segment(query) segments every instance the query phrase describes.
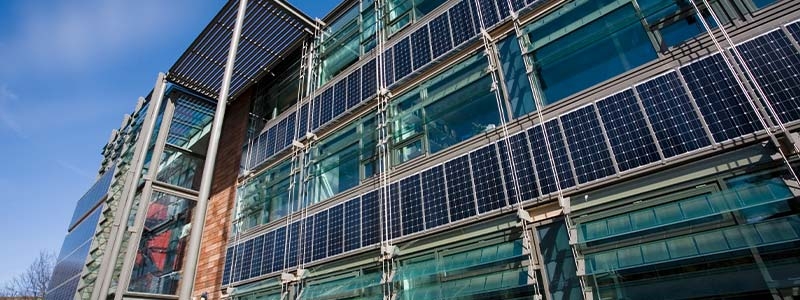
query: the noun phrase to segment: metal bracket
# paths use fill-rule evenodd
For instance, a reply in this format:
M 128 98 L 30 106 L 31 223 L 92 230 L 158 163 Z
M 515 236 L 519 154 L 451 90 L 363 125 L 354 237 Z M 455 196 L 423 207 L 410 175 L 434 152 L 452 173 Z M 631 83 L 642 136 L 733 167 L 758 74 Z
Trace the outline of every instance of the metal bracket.
M 292 145 L 296 148 L 301 150 L 305 148 L 305 144 L 297 140 L 293 140 L 292 143 Z
M 398 247 L 393 245 L 389 245 L 389 246 L 384 245 L 382 246 L 381 247 L 381 260 L 387 260 L 391 259 L 400 254 L 400 251 Z

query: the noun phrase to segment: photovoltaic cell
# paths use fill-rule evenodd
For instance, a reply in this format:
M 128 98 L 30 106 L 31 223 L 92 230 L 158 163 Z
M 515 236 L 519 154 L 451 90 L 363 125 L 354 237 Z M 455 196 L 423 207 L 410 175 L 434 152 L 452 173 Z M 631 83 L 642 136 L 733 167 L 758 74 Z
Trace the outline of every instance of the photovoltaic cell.
M 524 1 L 525 0 L 511 0 L 513 8 L 514 11 L 518 11 L 525 7 L 526 5 Z
M 418 232 L 424 229 L 422 204 L 420 178 L 419 174 L 400 180 L 402 215 L 402 231 L 403 235 L 406 235 Z
M 360 86 L 361 82 L 361 73 L 360 69 L 354 70 L 354 72 L 347 76 L 347 109 L 354 107 L 362 101 Z
M 598 119 L 593 105 L 589 105 L 567 114 L 560 117 L 563 128 L 577 178 L 579 183 L 585 183 L 609 176 L 615 173 L 612 160 Z
M 535 198 L 539 195 L 535 174 L 536 174 L 531 157 L 529 145 L 525 132 L 521 132 L 507 138 L 511 147 L 514 167 L 520 190 L 519 198 L 523 201 Z M 516 191 L 513 182 L 511 163 L 505 140 L 498 141 L 502 169 L 505 180 L 507 199 L 510 204 L 516 204 L 518 199 Z
M 432 228 L 449 223 L 448 209 L 447 204 L 445 180 L 442 166 L 440 165 L 421 173 L 423 203 L 425 223 L 426 228 Z
M 380 208 L 379 204 L 378 191 L 372 191 L 362 196 L 362 246 L 366 247 L 377 243 L 381 240 L 380 225 Z
M 321 94 L 312 99 L 312 112 L 310 117 L 311 119 L 311 129 L 310 131 L 314 132 L 320 127 L 321 123 L 321 118 L 320 118 L 322 111 L 322 96 Z
M 285 146 L 291 145 L 292 141 L 295 136 L 295 130 L 296 114 L 297 113 L 293 112 L 286 118 L 287 120 L 287 126 L 285 138 L 284 143 Z
M 796 22 L 786 26 L 787 30 L 788 30 L 795 41 L 800 42 L 800 22 Z
M 575 185 L 574 177 L 569 160 L 565 144 L 561 135 L 561 130 L 557 119 L 553 119 L 545 123 L 545 129 L 552 152 L 552 159 L 548 152 L 541 126 L 535 126 L 527 131 L 531 147 L 534 162 L 541 189 L 541 193 L 546 195 L 557 191 L 554 173 L 551 164 L 551 160 L 554 162 L 560 185 L 562 189 L 570 187 Z
M 276 128 L 275 127 L 271 127 L 267 132 L 266 149 L 266 154 L 262 161 L 268 159 L 274 155 L 275 153 Z
M 343 235 L 344 223 L 343 219 L 344 211 L 344 204 L 340 204 L 329 209 L 328 216 L 328 238 L 327 242 L 328 246 L 327 256 L 331 256 L 339 254 L 343 252 Z
M 320 124 L 319 122 L 320 127 L 324 125 L 329 122 L 332 118 L 333 94 L 333 88 L 329 88 L 322 92 L 321 99 L 321 104 L 322 102 L 320 113 Z
M 492 0 L 478 0 L 480 7 L 479 7 L 482 19 L 487 29 L 498 23 L 499 19 L 497 9 Z
M 742 56 L 758 82 L 770 103 L 777 113 L 781 122 L 786 123 L 800 119 L 800 55 L 794 47 L 788 37 L 784 35 L 782 31 L 777 30 L 737 46 Z
M 340 115 L 347 110 L 347 106 L 346 99 L 347 85 L 347 78 L 344 78 L 335 84 L 334 88 L 333 103 L 333 109 L 332 114 L 334 118 Z
M 411 58 L 409 38 L 405 38 L 396 44 L 393 48 L 393 56 L 395 71 L 395 77 L 398 81 L 402 79 L 409 74 L 412 70 L 412 63 Z
M 223 270 L 222 280 L 222 284 L 223 286 L 229 284 L 231 281 L 231 270 L 234 258 L 233 255 L 234 257 L 233 247 L 228 246 L 226 250 L 224 265 Z
M 510 16 L 510 12 L 511 8 L 509 6 L 509 2 L 507 1 L 496 1 L 500 19 L 504 19 Z
M 273 255 L 272 268 L 273 272 L 278 271 L 283 269 L 285 252 L 286 242 L 286 227 L 280 227 L 273 232 L 275 237 L 273 247 Z
M 292 268 L 297 266 L 299 261 L 300 251 L 299 241 L 300 239 L 300 231 L 301 221 L 295 221 L 289 225 L 287 233 L 288 245 L 288 250 L 286 260 L 286 268 Z
M 322 259 L 326 257 L 327 249 L 328 220 L 328 211 L 326 210 L 318 213 L 314 216 L 314 221 L 313 250 L 313 260 L 317 260 Z
M 393 52 L 393 48 L 389 48 L 384 51 L 384 60 L 383 58 L 384 66 L 384 76 L 387 86 L 391 86 L 395 81 L 394 73 Z
M 296 137 L 298 139 L 306 134 L 308 127 L 308 120 L 309 102 L 305 102 L 301 107 L 299 112 L 300 112 L 298 124 L 298 128 L 296 131 L 297 134 Z
M 390 234 L 392 239 L 400 237 L 402 234 L 402 222 L 401 217 L 402 213 L 400 203 L 399 183 L 394 183 L 389 186 L 389 216 L 391 224 L 390 225 Z
M 235 246 L 235 259 L 233 263 L 233 277 L 232 282 L 237 282 L 243 279 L 242 272 L 244 264 L 242 262 L 246 259 L 244 256 L 244 244 L 239 244 Z
M 449 206 L 451 214 L 452 221 L 457 221 L 472 216 L 476 215 L 476 206 L 474 200 L 473 186 L 469 164 L 468 156 L 465 155 L 449 161 L 445 163 L 445 173 Z
M 345 220 L 344 235 L 344 251 L 349 251 L 357 249 L 361 247 L 361 206 L 361 202 L 360 198 L 354 198 L 345 203 L 345 215 L 344 222 Z
M 431 40 L 432 46 L 433 57 L 437 58 L 446 53 L 453 48 L 453 44 L 450 29 L 450 25 L 448 19 L 448 13 L 446 12 L 431 21 L 429 24 L 432 38 Z
M 754 113 L 748 106 L 747 101 L 741 89 L 736 82 L 732 74 L 725 64 L 721 54 L 716 54 L 680 68 L 680 73 L 684 78 L 713 136 L 715 141 L 720 142 L 742 136 L 756 131 Z
M 645 109 L 645 113 L 651 124 L 663 153 L 666 158 L 671 157 L 710 145 L 709 139 L 695 110 L 692 105 L 688 96 L 680 81 L 676 72 L 671 72 L 638 85 L 634 88 L 638 94 Z
M 257 142 L 257 152 L 255 158 L 251 163 L 251 168 L 255 167 L 266 159 L 267 155 L 267 143 L 268 139 L 267 136 L 267 132 L 264 132 L 259 135 Z
M 274 230 L 264 234 L 264 244 L 262 253 L 262 257 L 261 270 L 262 274 L 266 274 L 270 273 L 274 271 L 273 264 L 274 244 L 275 235 Z
M 459 46 L 476 35 L 474 24 L 471 22 L 465 21 L 473 19 L 470 13 L 468 3 L 472 0 L 463 0 L 449 9 L 448 11 L 452 28 L 453 43 L 454 47 Z
M 303 239 L 300 245 L 302 252 L 302 260 L 305 264 L 313 260 L 313 254 L 314 228 L 313 217 L 309 217 L 304 219 L 301 226 Z
M 431 58 L 430 38 L 428 30 L 428 25 L 422 27 L 416 31 L 411 35 L 411 43 L 413 46 L 412 52 L 413 54 L 413 67 L 415 71 L 429 62 L 430 62 Z
M 374 59 L 373 59 L 362 66 L 361 71 L 362 85 L 361 83 L 362 91 L 362 98 L 361 96 L 362 101 L 369 99 L 376 95 L 377 91 L 376 72 L 376 63 Z
M 257 237 L 253 239 L 253 247 L 252 251 L 253 253 L 252 260 L 249 277 L 250 278 L 256 277 L 262 275 L 261 268 L 263 256 L 264 237 L 263 235 Z
M 660 156 L 637 100 L 632 90 L 628 89 L 597 102 L 596 105 L 601 117 L 620 171 L 624 171 L 648 164 L 659 160 Z
M 471 163 L 472 177 L 474 178 L 478 212 L 483 213 L 498 209 L 507 205 L 505 198 L 504 189 L 498 159 L 496 145 L 491 144 L 468 154 Z
M 283 119 L 278 122 L 279 123 L 275 126 L 276 128 L 275 152 L 275 153 L 279 153 L 284 147 L 283 143 L 285 142 L 286 128 L 286 119 Z

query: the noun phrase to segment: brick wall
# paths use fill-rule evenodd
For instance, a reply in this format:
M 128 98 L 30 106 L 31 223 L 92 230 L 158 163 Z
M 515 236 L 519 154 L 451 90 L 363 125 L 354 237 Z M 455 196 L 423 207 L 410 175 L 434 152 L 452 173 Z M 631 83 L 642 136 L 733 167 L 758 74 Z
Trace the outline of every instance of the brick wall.
M 239 170 L 242 148 L 246 134 L 247 118 L 250 106 L 251 95 L 246 93 L 228 105 L 221 135 L 211 191 L 211 195 L 208 205 L 199 258 L 194 289 L 195 296 L 199 296 L 204 292 L 208 293 L 208 299 L 220 299 L 222 294 L 220 289 L 223 269 L 226 243 L 229 235 L 232 210 L 234 206 L 236 191 L 235 184 Z

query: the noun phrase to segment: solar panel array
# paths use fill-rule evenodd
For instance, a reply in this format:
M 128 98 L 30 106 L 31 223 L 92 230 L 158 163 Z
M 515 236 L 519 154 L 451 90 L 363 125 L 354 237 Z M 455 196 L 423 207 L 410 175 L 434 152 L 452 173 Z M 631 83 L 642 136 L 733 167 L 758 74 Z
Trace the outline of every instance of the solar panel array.
M 48 284 L 47 289 L 48 299 L 72 299 L 77 288 L 73 284 L 73 280 L 80 279 L 80 275 L 87 260 L 99 219 L 105 206 L 101 205 L 95 208 L 90 214 L 77 223 L 75 227 L 65 237 Z M 69 290 L 69 297 L 60 297 Z
M 606 97 L 508 137 L 511 158 L 508 154 L 506 140 L 497 141 L 390 184 L 391 236 L 397 238 L 446 225 L 452 222 L 491 212 L 515 203 L 518 194 L 524 202 L 556 192 L 556 175 L 561 188 L 565 189 L 614 176 L 617 171 L 626 172 L 704 148 L 759 131 L 752 118 L 753 113 L 743 100 L 743 94 L 718 53 L 646 80 Z M 377 244 L 381 239 L 381 217 L 384 212 L 378 190 L 374 190 L 308 217 L 301 222 L 306 225 L 301 239 L 289 239 L 289 252 L 310 262 Z M 782 31 L 775 31 L 738 45 L 747 61 L 775 105 L 781 109 L 783 122 L 800 119 L 792 109 L 798 106 L 791 103 L 800 97 L 797 84 L 783 85 L 785 81 L 794 82 L 798 75 L 791 70 L 800 67 L 800 57 Z M 297 260 L 284 260 L 286 227 L 281 227 L 264 234 L 263 258 L 254 259 L 258 242 L 253 240 L 238 243 L 227 248 L 224 273 L 229 277 L 244 280 L 295 266 Z M 258 272 L 251 268 L 238 265 L 262 261 Z M 519 192 L 514 185 L 514 176 L 509 176 L 512 156 Z M 274 235 L 273 251 L 267 251 Z M 468 6 L 465 1 L 450 9 L 449 14 L 459 5 Z M 248 275 L 234 273 L 250 270 Z
M 103 198 L 108 191 L 115 173 L 115 166 L 112 166 L 98 179 L 95 182 L 83 196 L 78 201 L 74 211 L 68 228 L 73 228 L 85 216 L 93 210 Z

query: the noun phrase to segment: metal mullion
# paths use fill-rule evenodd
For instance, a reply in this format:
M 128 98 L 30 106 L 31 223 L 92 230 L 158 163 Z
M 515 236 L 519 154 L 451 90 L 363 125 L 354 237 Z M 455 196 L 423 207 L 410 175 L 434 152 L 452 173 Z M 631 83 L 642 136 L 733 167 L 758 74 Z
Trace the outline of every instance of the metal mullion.
M 152 184 L 152 190 L 156 192 L 167 194 L 178 197 L 188 200 L 197 201 L 197 191 L 195 191 L 177 186 L 162 182 L 158 181 L 154 181 Z
M 200 159 L 205 159 L 205 155 L 200 154 L 192 151 L 189 149 L 175 145 L 171 144 L 172 143 L 167 142 L 165 146 L 165 148 L 169 148 L 171 150 L 178 152 Z

